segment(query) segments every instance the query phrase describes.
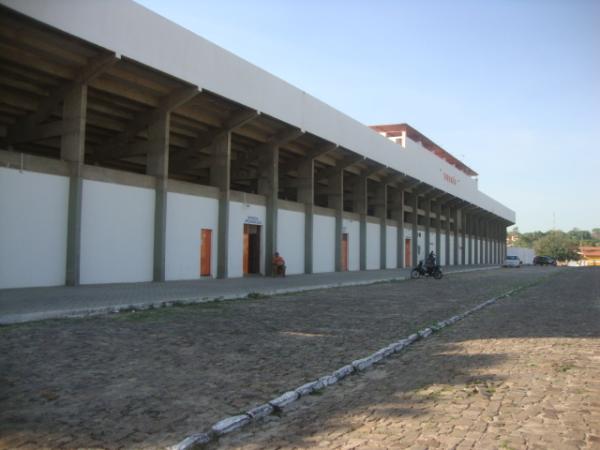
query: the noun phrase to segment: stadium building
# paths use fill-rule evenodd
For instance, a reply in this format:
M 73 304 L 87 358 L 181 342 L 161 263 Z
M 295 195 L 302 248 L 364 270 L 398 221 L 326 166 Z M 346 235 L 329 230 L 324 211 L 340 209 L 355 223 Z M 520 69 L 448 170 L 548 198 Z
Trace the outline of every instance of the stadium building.
M 78 1 L 0 0 L 0 288 L 233 277 L 271 273 L 271 255 L 278 250 L 286 259 L 289 274 L 366 270 L 412 266 L 433 249 L 443 265 L 499 264 L 505 255 L 506 227 L 516 222 L 514 212 L 478 190 L 477 173 L 406 123 L 367 127 L 293 86 L 137 4 L 126 0 Z

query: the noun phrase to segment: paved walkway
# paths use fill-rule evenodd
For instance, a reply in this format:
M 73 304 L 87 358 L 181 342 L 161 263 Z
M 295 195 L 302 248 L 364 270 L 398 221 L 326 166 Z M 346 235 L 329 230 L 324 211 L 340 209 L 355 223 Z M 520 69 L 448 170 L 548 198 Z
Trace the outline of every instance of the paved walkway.
M 287 391 L 331 372 L 431 324 L 467 310 L 483 301 L 517 287 L 544 280 L 551 274 L 559 274 L 564 269 L 533 267 L 517 270 L 482 270 L 445 277 L 441 280 L 418 280 L 321 290 L 262 298 L 234 300 L 65 320 L 47 320 L 0 327 L 0 449 L 67 449 L 76 448 L 153 449 L 175 444 L 193 432 L 204 431 L 221 419 L 247 410 Z M 471 358 L 462 359 L 466 371 Z M 329 391 L 313 398 L 327 398 Z
M 365 285 L 381 282 L 407 279 L 410 269 L 383 270 L 324 273 L 308 275 L 295 275 L 284 278 L 250 277 L 221 280 L 213 279 L 180 281 L 87 285 L 75 287 L 55 287 L 8 289 L 0 290 L 0 325 L 45 319 L 113 312 L 130 308 L 146 308 L 152 306 L 158 307 L 170 303 L 193 303 L 213 300 L 242 298 L 252 293 L 270 295 L 346 286 Z M 442 269 L 447 273 L 487 269 L 498 266 L 457 266 Z
M 334 450 L 369 449 L 415 449 L 505 449 L 557 450 L 600 449 L 600 268 L 556 270 L 553 276 L 511 297 L 506 298 L 382 363 L 366 373 L 348 378 L 317 397 L 305 396 L 278 417 L 273 417 L 222 439 L 218 448 L 230 450 L 301 449 L 324 448 Z

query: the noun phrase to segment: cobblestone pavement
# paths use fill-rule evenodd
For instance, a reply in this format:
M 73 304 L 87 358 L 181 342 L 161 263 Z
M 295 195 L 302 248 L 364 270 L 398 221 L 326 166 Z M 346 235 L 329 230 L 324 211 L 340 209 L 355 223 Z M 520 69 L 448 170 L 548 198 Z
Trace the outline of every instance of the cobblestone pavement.
M 349 378 L 317 397 L 304 397 L 280 417 L 274 417 L 220 441 L 220 449 L 295 449 L 316 448 L 339 449 L 600 449 L 600 269 L 562 270 L 546 281 L 481 311 L 426 341 L 419 342 L 406 352 L 395 356 L 368 372 Z
M 0 327 L 0 448 L 153 448 L 171 445 L 192 432 L 202 430 L 223 417 L 237 413 L 368 354 L 424 326 L 464 310 L 503 291 L 558 273 L 575 301 L 592 303 L 588 294 L 591 277 L 552 268 L 525 268 L 518 270 L 493 270 L 451 275 L 440 281 L 420 280 L 309 292 L 302 294 L 204 304 L 83 319 L 57 320 Z M 493 351 L 481 356 L 471 339 L 444 346 L 444 350 L 422 355 L 411 352 L 391 364 L 350 381 L 374 409 L 370 414 L 375 428 L 380 416 L 393 423 L 394 418 L 407 412 L 403 401 L 384 410 L 378 409 L 366 388 L 396 364 L 400 372 L 391 378 L 412 380 L 397 395 L 413 395 L 410 391 L 448 382 L 450 389 L 457 386 L 459 375 L 475 389 L 481 382 L 500 383 L 503 378 L 482 373 L 513 360 L 501 341 Z M 316 416 L 314 423 L 338 431 L 354 423 L 339 410 Z M 556 376 L 576 380 L 585 368 L 569 359 L 556 370 Z M 415 394 L 426 397 L 411 414 L 422 414 L 428 409 L 427 396 L 445 398 L 435 389 Z M 576 383 L 569 399 L 578 401 L 594 387 L 592 380 L 587 385 Z M 590 312 L 573 325 L 574 334 L 582 333 L 591 318 L 596 317 Z M 563 340 L 566 346 L 570 341 L 580 343 L 571 349 L 573 355 L 589 347 L 586 340 Z M 452 365 L 458 373 L 434 377 L 441 369 L 435 364 Z M 298 431 L 299 445 L 312 445 L 310 434 Z M 329 399 L 343 394 L 345 387 L 320 398 Z M 542 350 L 550 357 L 554 348 L 550 340 Z M 571 286 L 571 277 L 579 277 L 584 287 Z M 459 328 L 466 333 L 475 321 L 468 320 Z M 559 337 L 565 334 L 556 316 L 554 320 Z M 358 420 L 364 421 L 363 412 L 355 402 Z M 489 326 L 474 330 L 474 336 L 488 330 Z M 475 410 L 469 409 L 461 420 L 466 420 Z M 517 364 L 512 369 L 519 372 L 526 370 Z M 588 365 L 591 369 L 598 361 L 590 359 Z M 491 386 L 499 392 L 507 385 Z M 378 386 L 372 398 L 383 393 Z M 465 398 L 479 398 L 464 391 Z M 552 289 L 562 289 L 555 281 Z

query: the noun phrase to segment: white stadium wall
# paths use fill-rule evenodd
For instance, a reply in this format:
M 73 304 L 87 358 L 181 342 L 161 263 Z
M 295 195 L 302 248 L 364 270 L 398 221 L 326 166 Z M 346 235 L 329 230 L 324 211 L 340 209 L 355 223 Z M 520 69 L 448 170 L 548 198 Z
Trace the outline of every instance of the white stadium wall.
M 314 240 L 313 243 L 313 273 L 330 272 L 335 271 L 335 217 L 314 214 L 313 219 Z
M 249 223 L 256 224 L 261 226 L 260 247 L 261 260 L 260 265 L 260 270 L 263 275 L 265 272 L 265 253 L 266 249 L 265 240 L 266 216 L 266 206 L 231 201 L 230 203 L 228 263 L 228 277 L 243 277 L 243 242 L 244 224 Z
M 84 180 L 82 192 L 81 245 L 81 284 L 152 281 L 153 277 L 154 221 L 155 191 L 150 189 L 88 180 Z
M 66 273 L 66 256 L 69 179 L 65 176 L 51 175 L 6 168 L 0 168 L 0 288 L 9 288 L 64 285 Z
M 397 226 L 387 225 L 386 228 L 386 268 L 390 269 L 397 267 L 397 238 L 398 232 Z
M 304 267 L 305 257 L 304 252 L 305 230 L 305 216 L 304 212 L 292 211 L 280 208 L 278 211 L 277 225 L 278 223 L 277 236 L 277 246 L 276 250 L 283 256 L 286 262 L 286 273 L 291 275 L 304 273 Z
M 380 268 L 380 232 L 381 228 L 380 224 L 371 223 L 367 222 L 367 251 L 366 266 L 367 270 L 378 269 Z
M 343 221 L 343 232 L 348 233 L 348 271 L 355 271 L 360 270 L 360 222 L 357 220 L 344 218 Z
M 218 216 L 218 200 L 210 198 L 171 192 L 167 196 L 166 254 L 166 280 L 200 279 L 200 257 L 202 228 L 212 230 L 211 251 L 211 276 L 215 277 L 217 268 Z

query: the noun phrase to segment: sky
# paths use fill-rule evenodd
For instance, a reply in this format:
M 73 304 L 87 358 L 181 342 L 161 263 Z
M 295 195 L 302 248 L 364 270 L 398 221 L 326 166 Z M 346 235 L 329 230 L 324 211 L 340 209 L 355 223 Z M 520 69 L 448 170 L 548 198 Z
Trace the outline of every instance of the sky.
M 515 211 L 520 231 L 600 227 L 600 1 L 590 0 L 417 1 L 385 0 L 137 0 L 141 4 L 281 78 L 365 124 L 407 122 L 479 173 L 479 189 Z

